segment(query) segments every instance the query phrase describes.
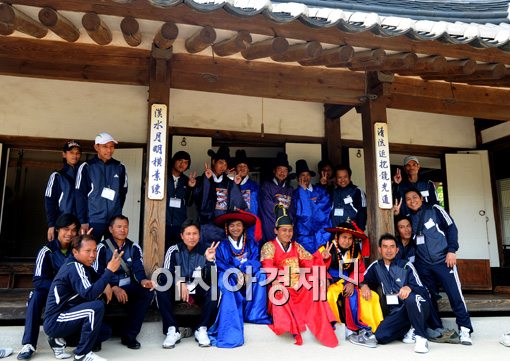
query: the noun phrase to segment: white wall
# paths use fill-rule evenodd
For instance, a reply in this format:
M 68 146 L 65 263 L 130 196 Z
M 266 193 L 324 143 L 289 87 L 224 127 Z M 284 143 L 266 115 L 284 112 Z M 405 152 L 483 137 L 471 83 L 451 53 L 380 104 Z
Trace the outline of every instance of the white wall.
M 147 134 L 147 87 L 52 80 L 20 77 L 0 76 L 0 88 L 2 92 L 0 98 L 0 134 L 58 138 L 64 138 L 93 139 L 98 132 L 105 131 L 110 132 L 114 137 L 122 141 L 146 143 Z
M 473 118 L 446 115 L 431 113 L 425 113 L 392 109 L 387 109 L 387 117 L 389 128 L 389 138 L 392 143 L 412 144 L 436 146 L 445 146 L 472 149 L 476 147 L 474 124 Z M 361 115 L 353 109 L 341 118 L 341 130 L 343 139 L 358 140 L 362 140 Z

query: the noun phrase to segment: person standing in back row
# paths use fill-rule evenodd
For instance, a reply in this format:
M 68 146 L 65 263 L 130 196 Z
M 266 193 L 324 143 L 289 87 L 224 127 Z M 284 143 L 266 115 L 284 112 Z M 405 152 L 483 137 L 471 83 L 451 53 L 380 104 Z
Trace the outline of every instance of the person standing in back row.
M 78 170 L 76 181 L 76 201 L 78 218 L 81 224 L 81 228 L 82 232 L 86 232 L 93 227 L 92 234 L 96 240 L 100 241 L 104 237 L 109 237 L 108 226 L 110 220 L 113 216 L 121 214 L 125 201 L 128 188 L 128 182 L 127 173 L 124 165 L 113 158 L 115 147 L 118 143 L 110 134 L 103 132 L 96 135 L 94 148 L 97 152 L 96 156 L 81 165 Z

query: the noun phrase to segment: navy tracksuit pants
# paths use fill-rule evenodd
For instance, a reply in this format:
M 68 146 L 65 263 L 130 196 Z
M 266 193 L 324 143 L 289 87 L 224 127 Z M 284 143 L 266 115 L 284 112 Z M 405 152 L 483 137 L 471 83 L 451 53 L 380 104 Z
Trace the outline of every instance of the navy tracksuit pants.
M 404 304 L 397 306 L 390 306 L 390 312 L 379 325 L 375 333 L 378 344 L 386 344 L 396 340 L 401 340 L 408 331 L 411 325 L 415 330 L 415 334 L 422 337 L 427 338 L 426 329 L 426 321 L 430 312 L 430 305 L 429 301 L 417 293 L 411 292 L 405 300 L 401 301 Z
M 458 276 L 457 267 L 449 268 L 444 262 L 432 265 L 424 264 L 420 262 L 415 262 L 415 267 L 423 284 L 427 287 L 432 295 L 437 294 L 437 283 L 441 284 L 447 295 L 452 309 L 456 317 L 456 322 L 459 327 L 463 326 L 473 331 L 473 329 L 470 318 L 462 293 L 460 281 Z M 436 297 L 432 297 L 432 305 L 438 313 L 438 305 Z
M 154 297 L 154 292 L 142 287 L 143 286 L 133 282 L 122 287 L 128 296 L 128 303 L 125 305 L 128 316 L 122 328 L 122 338 L 131 341 L 135 340 L 140 332 L 146 313 Z M 106 307 L 109 309 L 114 307 L 125 306 L 117 302 L 110 302 Z M 114 300 L 115 296 L 113 296 Z
M 46 317 L 44 323 L 44 330 L 48 336 L 56 338 L 65 338 L 80 333 L 80 338 L 79 343 L 75 350 L 75 355 L 84 355 L 90 352 L 95 344 L 102 341 L 100 337 L 106 332 L 102 326 L 105 309 L 104 301 L 98 300 L 85 302 L 71 308 L 51 318 Z
M 35 289 L 31 292 L 27 303 L 25 321 L 25 328 L 22 341 L 22 345 L 29 344 L 37 348 L 37 345 L 41 320 L 42 312 L 43 307 L 45 306 L 48 295 L 49 290 L 41 288 L 39 289 Z
M 177 320 L 176 320 L 173 309 L 176 302 L 175 290 L 175 286 L 172 286 L 169 290 L 161 292 L 159 291 L 156 292 L 157 302 L 162 318 L 163 328 L 163 333 L 166 334 L 169 327 L 173 326 L 178 328 Z M 201 305 L 201 317 L 198 327 L 204 326 L 209 327 L 215 319 L 215 313 L 217 305 L 216 301 L 212 299 L 211 286 L 206 292 L 202 287 L 198 286 L 195 289 L 196 293 L 190 296 L 196 304 Z

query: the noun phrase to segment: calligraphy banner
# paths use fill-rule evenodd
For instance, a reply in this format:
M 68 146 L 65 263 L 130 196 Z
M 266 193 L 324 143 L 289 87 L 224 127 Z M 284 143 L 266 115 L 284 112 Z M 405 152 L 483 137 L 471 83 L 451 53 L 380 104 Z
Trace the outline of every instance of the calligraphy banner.
M 162 200 L 164 196 L 166 180 L 165 168 L 166 160 L 167 127 L 167 106 L 164 104 L 153 104 L 151 108 L 150 133 L 149 152 L 148 189 L 148 198 L 154 200 Z
M 375 130 L 375 139 L 377 179 L 378 195 L 378 207 L 384 209 L 392 209 L 391 171 L 389 151 L 388 128 L 387 123 L 379 122 L 374 124 Z

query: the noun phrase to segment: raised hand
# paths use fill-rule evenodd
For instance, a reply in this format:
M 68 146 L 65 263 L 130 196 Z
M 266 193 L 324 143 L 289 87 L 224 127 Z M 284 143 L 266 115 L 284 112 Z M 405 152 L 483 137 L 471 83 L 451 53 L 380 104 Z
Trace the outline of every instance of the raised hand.
M 191 171 L 189 175 L 188 186 L 191 188 L 195 187 L 197 182 L 196 180 L 197 172 L 195 171 Z
M 236 172 L 234 172 L 234 183 L 238 185 L 241 183 L 242 179 L 242 177 Z
M 326 186 L 328 183 L 327 173 L 324 171 L 321 172 L 321 177 L 319 182 L 320 182 L 321 185 Z
M 331 256 L 331 251 L 333 245 L 332 241 L 330 244 L 329 241 L 326 245 L 325 249 L 321 253 L 324 260 L 326 260 L 330 258 Z
M 212 169 L 208 166 L 207 162 L 205 162 L 204 165 L 205 168 L 204 173 L 206 177 L 206 178 L 210 179 L 212 177 L 213 173 Z
M 402 205 L 403 198 L 400 198 L 400 200 L 396 199 L 394 205 L 392 209 L 395 216 L 400 214 L 401 205 Z
M 402 180 L 402 177 L 400 168 L 397 168 L 396 172 L 393 179 L 396 184 L 400 184 Z
M 210 247 L 206 249 L 205 254 L 206 259 L 211 262 L 215 260 L 215 256 L 217 247 L 218 247 L 220 243 L 219 241 L 217 242 L 212 242 L 212 243 Z
M 119 269 L 121 262 L 122 257 L 124 253 L 124 251 L 123 251 L 119 254 L 117 250 L 114 250 L 111 260 L 108 262 L 107 267 L 110 271 L 115 272 Z

